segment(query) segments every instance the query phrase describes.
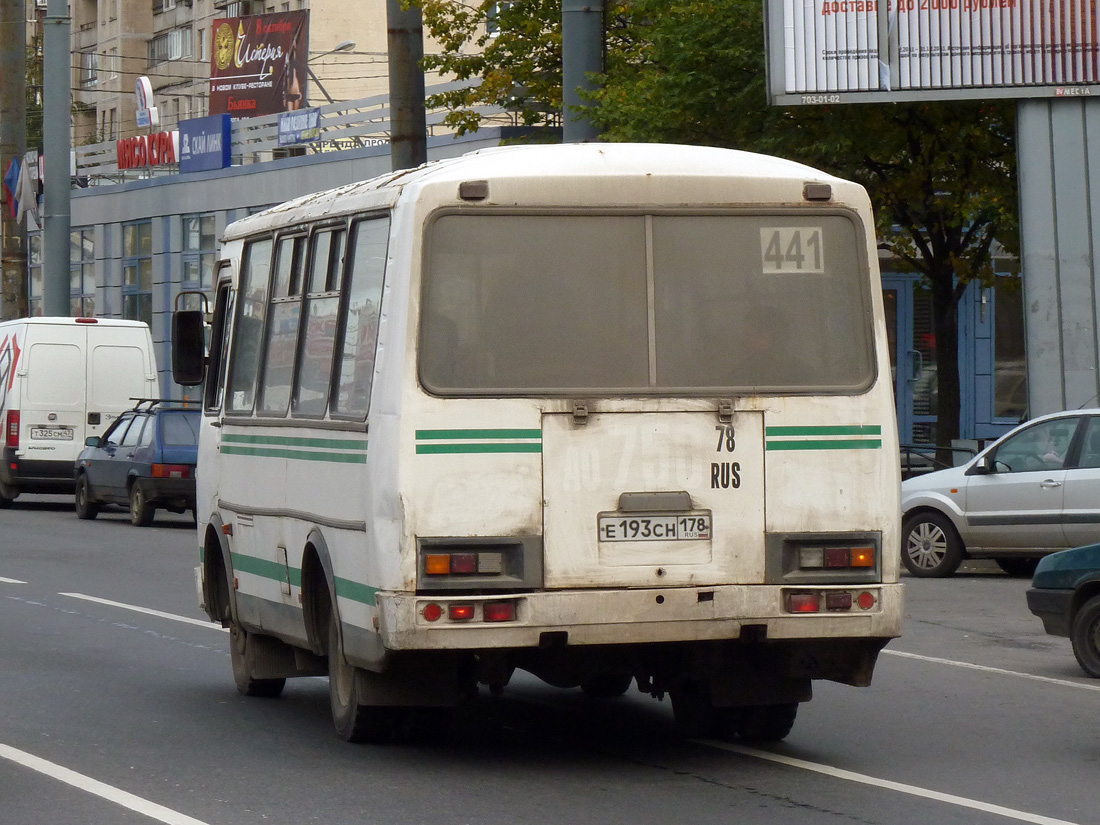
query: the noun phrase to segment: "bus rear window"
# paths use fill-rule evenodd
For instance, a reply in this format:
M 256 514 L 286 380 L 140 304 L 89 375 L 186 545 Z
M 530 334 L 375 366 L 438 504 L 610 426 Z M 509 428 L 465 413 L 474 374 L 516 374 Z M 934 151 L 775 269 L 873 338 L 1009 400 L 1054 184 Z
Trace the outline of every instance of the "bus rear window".
M 441 395 L 599 392 L 658 393 L 729 391 L 852 393 L 869 388 L 874 376 L 868 271 L 857 225 L 845 214 L 763 215 L 443 215 L 431 225 L 426 251 L 420 341 L 420 377 L 427 390 Z

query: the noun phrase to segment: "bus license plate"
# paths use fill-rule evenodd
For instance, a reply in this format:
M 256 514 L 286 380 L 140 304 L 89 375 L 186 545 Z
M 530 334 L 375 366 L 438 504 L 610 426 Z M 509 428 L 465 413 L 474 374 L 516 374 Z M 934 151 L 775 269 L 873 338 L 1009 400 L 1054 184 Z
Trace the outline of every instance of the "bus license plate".
M 709 514 L 648 514 L 644 516 L 604 515 L 598 516 L 598 541 L 664 541 L 711 540 L 712 520 Z
M 30 438 L 36 440 L 45 440 L 72 441 L 74 436 L 72 428 L 54 428 L 32 427 L 30 430 Z

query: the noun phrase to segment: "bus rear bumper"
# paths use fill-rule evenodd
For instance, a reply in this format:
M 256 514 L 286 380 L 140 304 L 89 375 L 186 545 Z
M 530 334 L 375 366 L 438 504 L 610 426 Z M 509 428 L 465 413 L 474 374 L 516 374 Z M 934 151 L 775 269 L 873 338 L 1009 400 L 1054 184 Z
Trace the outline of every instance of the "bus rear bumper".
M 488 596 L 418 595 L 379 592 L 376 597 L 383 645 L 390 650 L 470 650 L 492 648 L 518 648 L 557 645 L 611 645 L 748 639 L 752 641 L 817 639 L 892 638 L 900 635 L 903 585 L 898 583 L 817 587 L 792 587 L 765 585 L 734 585 L 682 588 L 623 590 L 574 590 Z M 791 591 L 803 594 L 813 591 L 821 595 L 819 612 L 790 613 L 787 608 Z M 486 622 L 486 605 L 512 603 L 515 619 Z M 852 593 L 852 607 L 826 609 L 826 593 Z M 874 603 L 860 608 L 859 594 L 870 593 Z

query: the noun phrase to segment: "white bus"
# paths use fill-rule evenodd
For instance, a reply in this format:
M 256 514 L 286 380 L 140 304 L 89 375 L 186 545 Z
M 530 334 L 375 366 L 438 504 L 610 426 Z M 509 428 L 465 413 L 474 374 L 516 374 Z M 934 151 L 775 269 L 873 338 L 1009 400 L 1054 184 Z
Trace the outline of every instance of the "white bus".
M 816 678 L 867 686 L 880 649 L 900 631 L 898 447 L 871 206 L 862 187 L 792 162 L 736 151 L 684 146 L 581 144 L 489 149 L 297 199 L 234 223 L 226 230 L 216 282 L 209 353 L 202 355 L 201 311 L 176 313 L 174 366 L 178 382 L 194 386 L 206 374 L 198 476 L 199 584 L 205 612 L 231 629 L 234 680 L 243 694 L 278 695 L 288 676 L 328 674 L 335 730 L 347 741 L 385 741 L 439 720 L 481 684 L 497 693 L 519 668 L 553 685 L 611 698 L 633 685 L 659 699 L 669 694 L 678 723 L 694 733 L 759 741 L 784 738 Z

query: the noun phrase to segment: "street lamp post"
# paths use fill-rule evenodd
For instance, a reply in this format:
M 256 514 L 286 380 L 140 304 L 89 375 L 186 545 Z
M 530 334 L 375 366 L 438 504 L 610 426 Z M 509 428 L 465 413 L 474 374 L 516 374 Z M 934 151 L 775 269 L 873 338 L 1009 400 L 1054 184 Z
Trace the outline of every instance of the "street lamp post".
M 318 87 L 329 103 L 335 102 L 308 64 L 318 59 L 336 53 L 352 51 L 356 45 L 355 41 L 347 40 L 340 43 L 332 49 L 318 54 L 308 58 L 306 64 L 306 70 L 313 83 Z

